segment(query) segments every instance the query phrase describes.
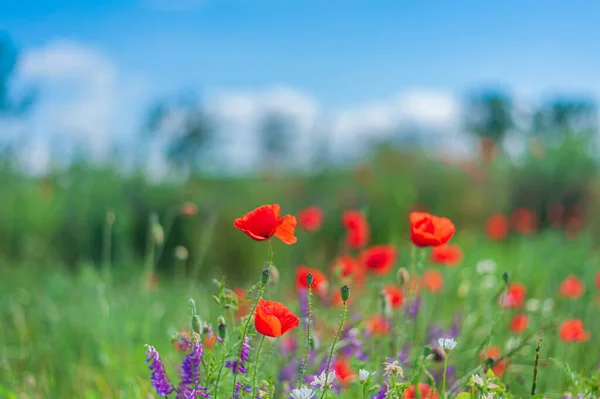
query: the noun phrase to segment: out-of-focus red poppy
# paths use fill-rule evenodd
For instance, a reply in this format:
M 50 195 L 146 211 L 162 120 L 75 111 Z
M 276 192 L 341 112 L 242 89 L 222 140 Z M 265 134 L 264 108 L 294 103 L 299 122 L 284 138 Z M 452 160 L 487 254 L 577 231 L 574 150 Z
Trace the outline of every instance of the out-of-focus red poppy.
M 183 330 L 176 334 L 176 339 L 173 340 L 173 345 L 175 349 L 182 353 L 185 353 L 191 349 L 190 332 L 189 330 Z
M 324 216 L 323 210 L 316 206 L 312 206 L 301 210 L 298 214 L 298 223 L 301 228 L 308 232 L 313 232 L 318 231 L 321 227 Z
M 346 279 L 350 280 L 354 286 L 361 286 L 364 282 L 364 269 L 358 261 L 351 257 L 347 255 L 342 255 L 333 261 L 330 265 L 330 270 L 333 275 L 340 278 L 342 281 Z
M 216 334 L 211 329 L 208 333 L 204 334 L 203 333 L 202 339 L 204 348 L 208 350 L 212 349 L 216 340 Z
M 335 370 L 336 375 L 341 382 L 342 386 L 346 387 L 350 383 L 356 379 L 356 374 L 351 368 L 347 361 L 343 357 L 339 357 L 335 362 L 333 366 L 334 372 Z
M 281 340 L 281 346 L 286 353 L 290 353 L 295 351 L 297 348 L 297 342 L 296 338 L 292 335 L 285 335 Z
M 444 280 L 442 275 L 438 270 L 429 269 L 424 271 L 421 277 L 421 282 L 424 287 L 432 293 L 436 293 L 440 292 L 444 284 Z
M 192 217 L 196 215 L 197 215 L 198 211 L 197 205 L 191 202 L 186 202 L 182 204 L 181 203 L 179 211 L 182 216 L 188 217 Z
M 355 210 L 347 210 L 342 217 L 342 222 L 347 231 L 346 240 L 346 244 L 351 248 L 361 248 L 367 245 L 370 237 L 370 230 L 368 222 L 362 212 Z
M 244 316 L 248 313 L 250 309 L 248 301 L 246 299 L 246 290 L 242 288 L 239 288 L 235 287 L 237 288 L 232 288 L 232 290 L 236 295 L 238 299 L 238 308 L 235 314 L 236 318 L 240 318 Z
M 397 255 L 397 251 L 395 247 L 391 245 L 375 245 L 361 252 L 360 257 L 360 261 L 366 270 L 378 275 L 385 275 L 391 270 L 396 261 Z
M 596 288 L 600 289 L 600 273 L 599 271 L 596 275 L 596 279 L 595 280 L 596 284 Z
M 425 383 L 419 383 L 418 386 L 419 393 L 419 397 L 423 399 L 438 399 L 439 395 L 435 389 L 435 388 Z M 416 399 L 416 390 L 415 385 L 411 385 L 403 394 L 403 399 Z
M 386 298 L 389 302 L 392 309 L 397 309 L 401 307 L 403 302 L 403 293 L 401 287 L 392 284 L 388 284 L 383 288 L 382 293 Z
M 508 235 L 510 226 L 507 217 L 502 214 L 499 213 L 492 215 L 487 219 L 486 226 L 486 232 L 489 237 L 494 240 L 502 240 Z
M 503 308 L 521 308 L 525 302 L 526 292 L 526 288 L 523 284 L 516 282 L 510 283 L 506 294 L 502 303 Z M 499 298 L 502 299 L 502 293 Z
M 299 318 L 284 305 L 278 302 L 272 301 L 267 301 L 261 299 L 258 304 L 255 314 L 255 327 L 260 334 L 271 337 L 278 337 L 290 330 L 298 327 L 299 323 Z
M 549 206 L 547 211 L 548 215 L 548 219 L 551 225 L 556 228 L 560 227 L 562 223 L 564 214 L 564 208 L 562 204 L 557 203 L 550 206 Z
M 433 248 L 430 255 L 430 261 L 435 264 L 439 264 L 450 267 L 458 265 L 462 261 L 463 255 L 461 248 L 456 245 L 450 244 L 446 244 Z
M 482 355 L 482 361 L 489 358 L 493 360 L 494 362 L 498 360 L 501 356 L 501 349 L 497 346 L 490 346 Z M 500 360 L 492 369 L 496 377 L 501 377 L 503 374 L 507 365 L 508 364 L 506 360 Z
M 296 286 L 297 290 L 307 290 L 309 286 L 306 280 L 307 273 L 311 273 L 313 277 L 311 288 L 316 290 L 320 292 L 327 289 L 328 282 L 326 277 L 320 270 L 316 269 L 312 269 L 307 267 L 303 265 L 299 265 L 296 270 Z
M 367 328 L 370 333 L 375 336 L 387 336 L 390 331 L 390 324 L 388 320 L 384 317 L 378 314 L 371 316 L 368 322 L 368 326 Z
M 584 294 L 585 290 L 585 286 L 584 282 L 573 275 L 569 275 L 559 286 L 559 296 L 566 297 L 571 299 L 575 299 L 579 298 Z
M 411 212 L 410 217 L 411 239 L 414 245 L 421 247 L 437 246 L 445 244 L 451 239 L 455 231 L 455 226 L 448 218 L 435 216 L 428 213 L 418 212 Z
M 564 229 L 565 234 L 568 238 L 572 239 L 576 238 L 581 230 L 582 226 L 582 220 L 580 217 L 572 216 L 570 216 L 565 225 L 565 231 Z
M 561 325 L 559 331 L 560 338 L 565 342 L 575 343 L 579 342 L 583 342 L 587 341 L 590 337 L 590 332 L 584 329 L 583 321 L 579 319 L 571 319 L 569 320 L 565 320 Z
M 518 313 L 520 314 L 515 315 L 512 320 L 510 326 L 511 331 L 515 333 L 520 333 L 524 332 L 527 328 L 528 324 L 528 317 L 527 315 L 523 313 Z
M 256 241 L 262 241 L 267 240 L 274 236 L 278 238 L 284 243 L 289 245 L 294 244 L 297 240 L 294 234 L 295 227 L 297 222 L 295 217 L 290 215 L 280 217 L 280 206 L 276 204 L 271 205 L 264 205 L 248 213 L 234 221 L 234 226 Z
M 519 233 L 527 235 L 533 234 L 537 228 L 537 217 L 535 213 L 531 210 L 524 208 L 519 208 L 514 210 L 511 214 L 511 222 L 513 229 Z

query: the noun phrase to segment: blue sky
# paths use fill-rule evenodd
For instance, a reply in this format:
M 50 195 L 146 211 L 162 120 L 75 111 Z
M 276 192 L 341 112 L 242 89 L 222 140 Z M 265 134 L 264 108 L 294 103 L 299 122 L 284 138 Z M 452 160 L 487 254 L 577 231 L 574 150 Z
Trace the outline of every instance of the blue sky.
M 581 94 L 600 98 L 600 29 L 598 25 L 600 2 L 582 1 L 430 1 L 426 2 L 327 0 L 201 0 L 83 1 L 67 0 L 45 1 L 3 0 L 0 15 L 0 29 L 7 31 L 25 54 L 50 48 L 57 43 L 69 43 L 72 53 L 91 51 L 96 58 L 84 64 L 106 63 L 104 74 L 113 73 L 114 95 L 130 100 L 110 113 L 112 118 L 121 121 L 141 110 L 150 99 L 186 90 L 195 91 L 208 98 L 225 93 L 241 93 L 252 101 L 269 87 L 284 87 L 321 110 L 351 110 L 380 108 L 405 92 L 426 91 L 460 98 L 468 90 L 485 85 L 506 86 L 518 95 L 531 100 L 556 93 Z M 57 90 L 56 85 L 47 90 L 48 98 Z M 48 74 L 37 71 L 34 76 L 47 78 Z M 52 57 L 41 58 L 49 63 Z

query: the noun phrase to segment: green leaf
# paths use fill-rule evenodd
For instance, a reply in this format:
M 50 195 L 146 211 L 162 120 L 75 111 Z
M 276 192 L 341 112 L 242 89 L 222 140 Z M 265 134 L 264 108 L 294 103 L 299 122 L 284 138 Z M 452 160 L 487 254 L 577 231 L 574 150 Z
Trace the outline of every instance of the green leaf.
M 456 399 L 470 399 L 471 397 L 471 393 L 465 392 L 460 392 L 462 393 L 458 393 L 458 396 L 457 394 Z

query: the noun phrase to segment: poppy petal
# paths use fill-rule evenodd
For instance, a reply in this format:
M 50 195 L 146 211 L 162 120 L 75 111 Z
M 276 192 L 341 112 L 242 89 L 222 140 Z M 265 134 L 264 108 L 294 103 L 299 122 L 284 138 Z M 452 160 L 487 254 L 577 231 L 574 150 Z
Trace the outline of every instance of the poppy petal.
M 280 222 L 279 226 L 275 229 L 274 235 L 286 244 L 290 245 L 295 243 L 297 241 L 297 237 L 295 237 L 294 232 L 297 222 L 295 217 L 290 215 L 286 215 L 278 222 Z

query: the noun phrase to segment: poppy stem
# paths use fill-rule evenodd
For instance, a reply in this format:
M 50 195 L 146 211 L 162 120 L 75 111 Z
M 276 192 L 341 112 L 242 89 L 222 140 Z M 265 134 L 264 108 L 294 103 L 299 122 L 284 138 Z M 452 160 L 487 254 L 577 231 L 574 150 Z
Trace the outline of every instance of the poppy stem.
M 540 349 L 542 340 L 541 336 L 538 341 L 535 353 L 535 357 L 533 375 L 533 380 L 531 392 L 531 395 L 534 396 L 535 394 L 537 383 L 538 368 L 539 360 Z
M 258 348 L 257 353 L 253 377 L 253 391 L 252 398 L 256 398 L 257 380 L 257 373 L 259 361 L 263 344 L 265 339 L 265 335 L 262 335 Z
M 245 338 L 246 338 L 251 320 L 255 313 L 259 302 L 263 295 L 265 290 L 266 284 L 261 282 L 260 288 L 255 302 L 254 303 L 251 311 L 247 318 L 242 334 L 241 339 L 241 343 L 239 353 L 238 351 L 237 361 L 240 361 L 244 347 Z M 235 395 L 237 379 L 238 372 L 234 373 L 233 384 L 232 397 L 236 397 Z M 270 252 L 272 258 L 272 249 Z M 270 243 L 268 242 L 270 248 Z
M 302 384 L 306 368 L 306 365 L 309 352 L 311 335 L 310 325 L 311 325 L 312 312 L 312 308 L 311 304 L 312 300 L 312 292 L 311 285 L 309 285 L 308 290 L 308 294 L 307 303 L 308 313 L 306 335 L 306 345 L 305 352 L 302 364 L 300 378 L 298 382 L 298 389 L 302 388 Z
M 320 398 L 323 399 L 325 396 L 329 388 L 328 383 L 329 376 L 329 372 L 334 351 L 336 343 L 338 341 L 345 322 L 347 311 L 347 303 L 348 302 L 344 301 L 343 306 L 340 325 L 337 331 L 336 335 L 332 344 L 327 364 L 325 371 L 325 382 L 323 386 L 323 392 Z
M 273 257 L 273 249 L 270 240 L 266 240 L 266 241 L 268 248 L 268 254 L 269 262 L 267 266 L 267 267 L 270 273 L 271 270 L 271 268 Z

